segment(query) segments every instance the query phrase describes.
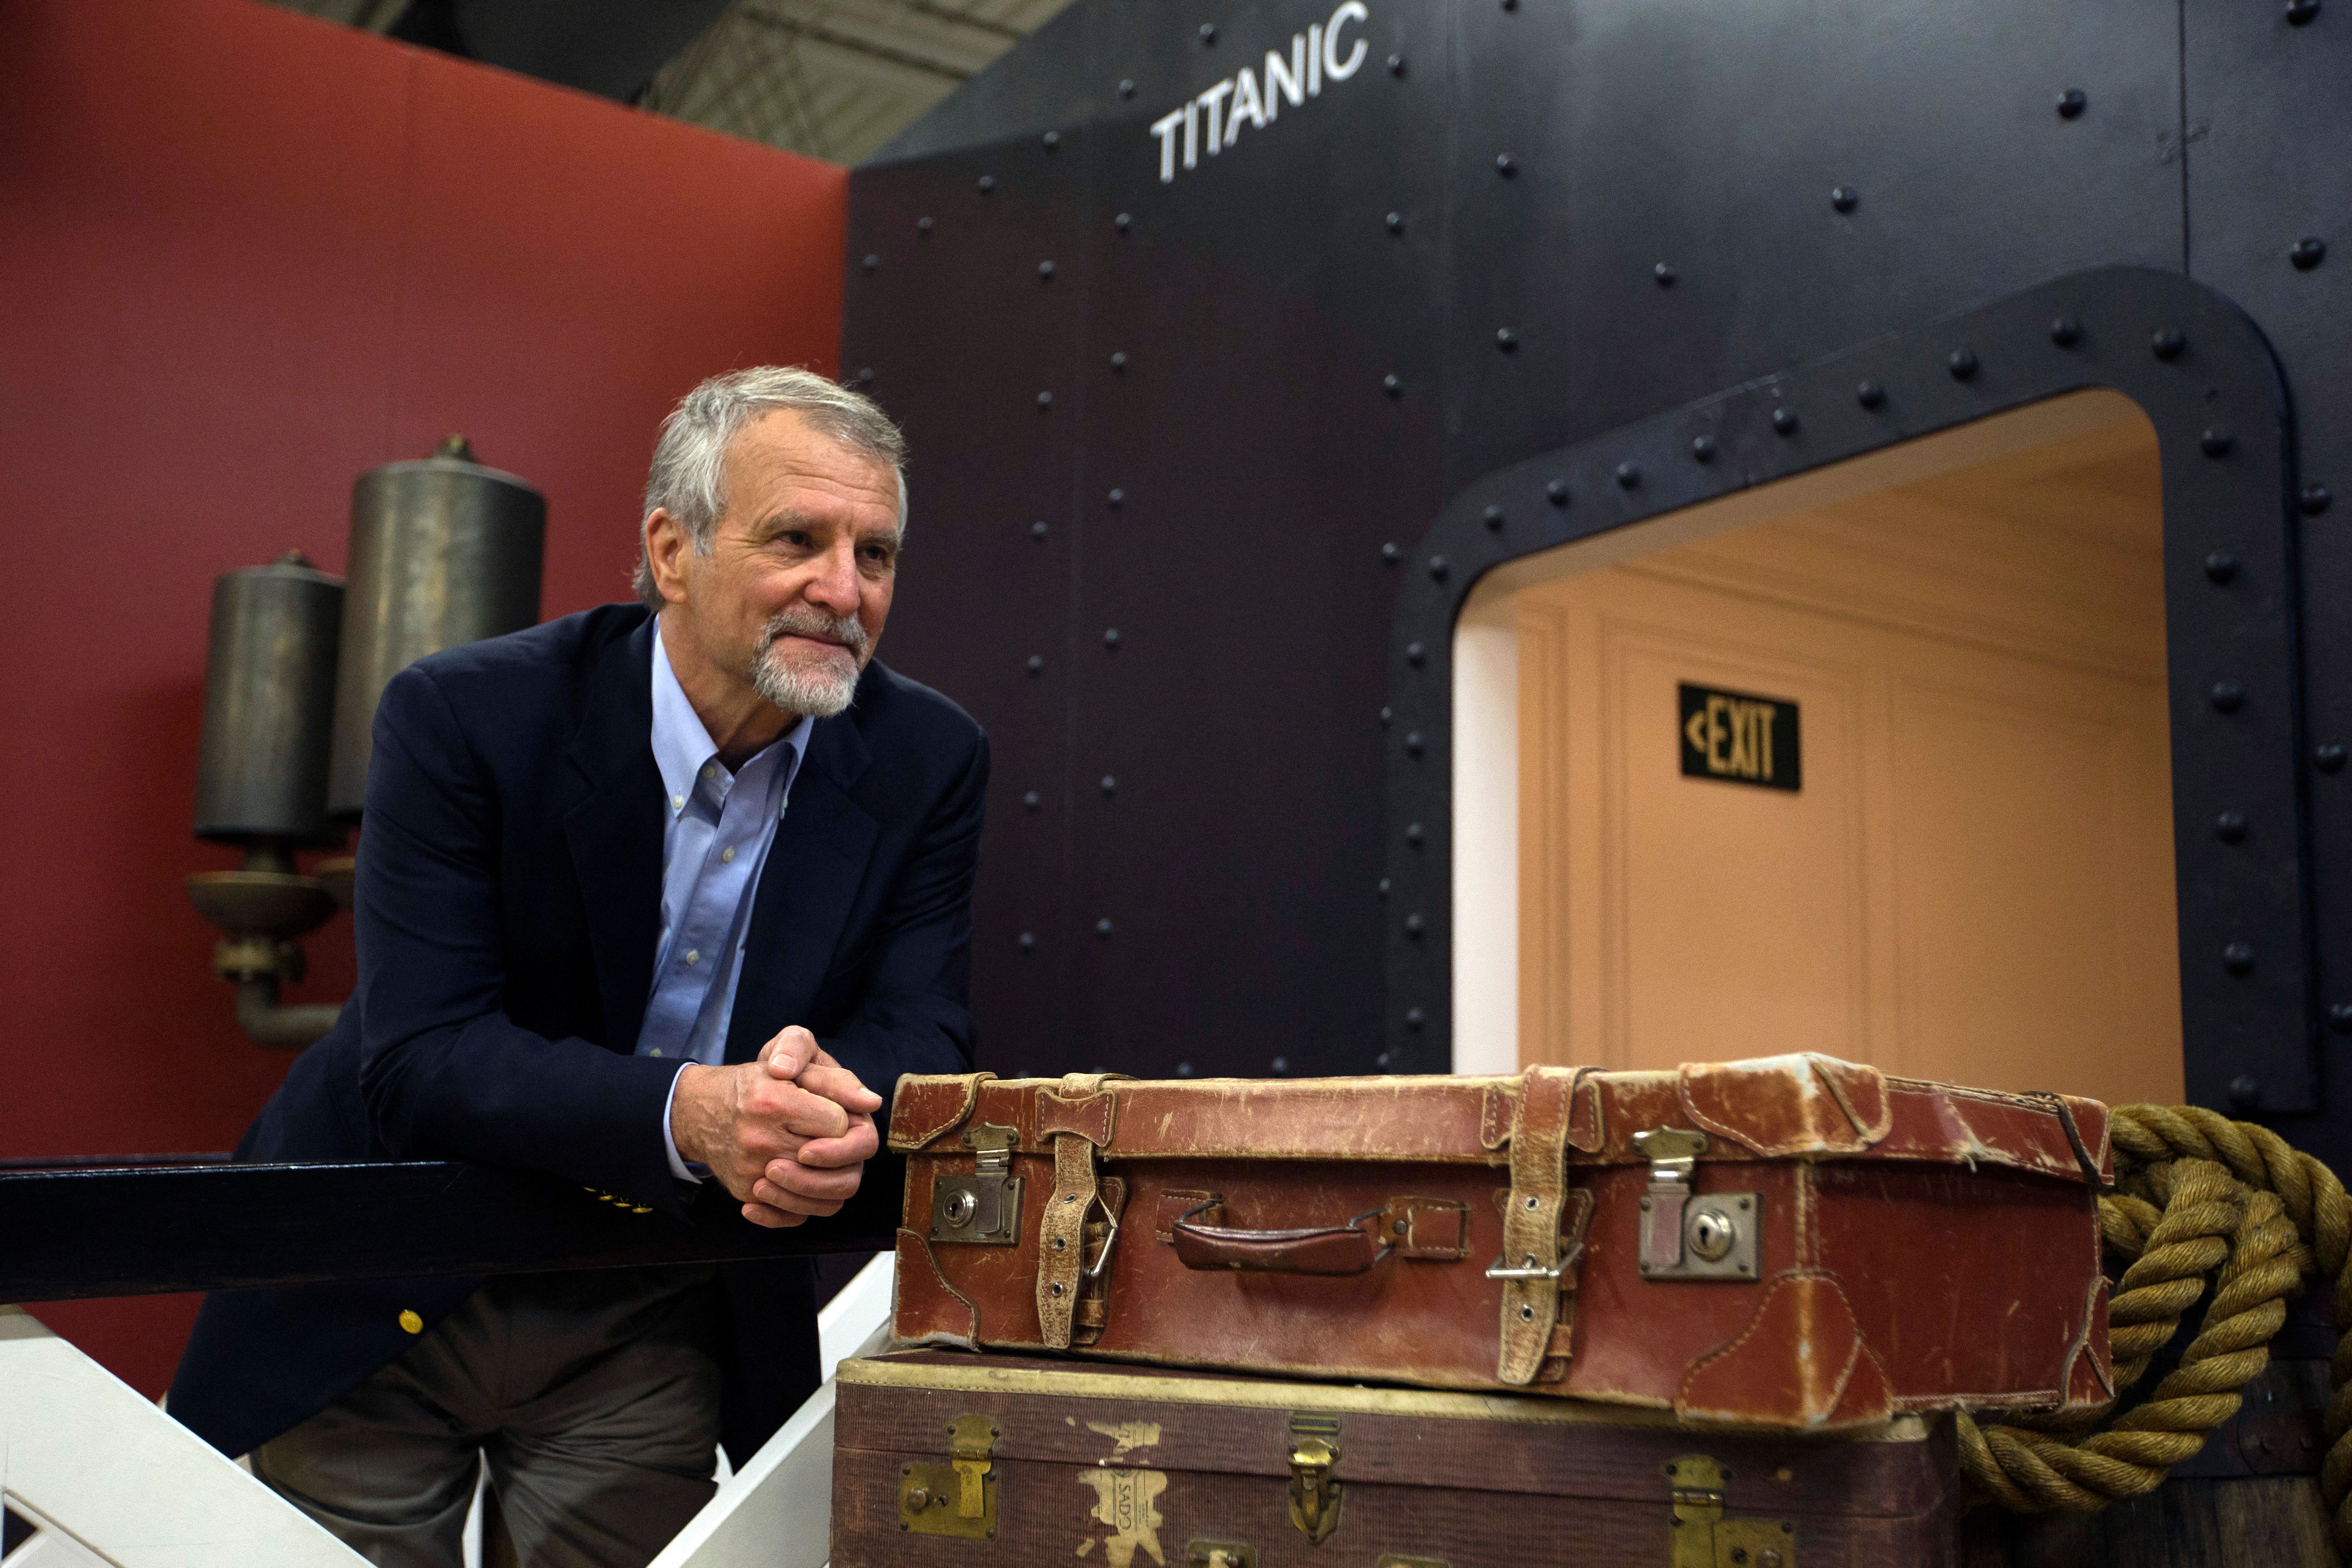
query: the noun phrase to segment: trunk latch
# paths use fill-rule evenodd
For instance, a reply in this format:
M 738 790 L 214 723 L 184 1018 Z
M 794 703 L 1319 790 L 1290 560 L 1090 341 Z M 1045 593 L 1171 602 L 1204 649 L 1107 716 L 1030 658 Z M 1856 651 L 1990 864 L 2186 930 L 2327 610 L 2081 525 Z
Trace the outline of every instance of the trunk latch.
M 1288 1500 L 1291 1521 L 1310 1543 L 1320 1544 L 1335 1531 L 1344 1500 L 1344 1488 L 1330 1473 L 1342 1454 L 1336 1442 L 1339 1425 L 1336 1417 L 1292 1415 L 1290 1424 Z
M 1669 1568 L 1797 1568 L 1793 1523 L 1785 1521 L 1725 1518 L 1724 1486 L 1729 1475 L 1717 1461 L 1704 1455 L 1684 1454 L 1663 1466 L 1670 1486 L 1672 1510 L 1669 1544 Z
M 1710 1146 L 1706 1133 L 1664 1127 L 1633 1134 L 1635 1150 L 1650 1162 L 1650 1183 L 1641 1201 L 1639 1269 L 1649 1279 L 1755 1279 L 1759 1273 L 1758 1247 L 1762 1209 L 1759 1193 L 1693 1193 L 1692 1184 L 1697 1160 Z
M 982 1122 L 964 1131 L 963 1143 L 975 1151 L 975 1169 L 971 1175 L 943 1175 L 935 1180 L 929 1240 L 990 1245 L 1013 1245 L 1018 1242 L 1024 1179 L 1011 1173 L 1012 1154 L 1020 1141 L 1017 1128 Z
M 998 1521 L 998 1485 L 992 1464 L 992 1446 L 1002 1432 L 991 1416 L 965 1414 L 949 1423 L 949 1464 L 919 1463 L 903 1466 L 899 1493 L 901 1529 L 913 1533 L 969 1539 L 993 1539 Z

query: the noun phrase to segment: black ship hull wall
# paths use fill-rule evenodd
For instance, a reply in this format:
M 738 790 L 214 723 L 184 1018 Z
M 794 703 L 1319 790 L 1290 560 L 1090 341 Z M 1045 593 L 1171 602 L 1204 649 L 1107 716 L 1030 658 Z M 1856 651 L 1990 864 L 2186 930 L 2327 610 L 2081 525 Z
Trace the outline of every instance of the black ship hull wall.
M 1448 1062 L 1447 631 L 1477 575 L 1505 559 L 2084 385 L 2116 386 L 2147 410 L 2162 443 L 2187 1079 L 2192 1098 L 2268 1118 L 2319 1153 L 2352 1156 L 2332 1058 L 2352 1022 L 2352 775 L 2337 770 L 2352 730 L 2352 502 L 2322 508 L 2352 475 L 2352 5 L 2005 0 L 1967 6 L 1768 0 L 1735 6 L 1580 0 L 1286 0 L 1183 7 L 1082 0 L 853 175 L 844 363 L 908 427 L 917 517 L 890 657 L 966 702 L 994 737 L 995 781 L 977 911 L 975 985 L 989 1068 L 1029 1073 L 1099 1067 L 1148 1075 L 1443 1070 Z M 2225 593 L 2196 569 L 2217 548 L 2247 563 Z M 2253 824 L 2231 845 L 2210 831 L 2217 805 Z M 2217 684 L 2248 695 L 2217 718 Z

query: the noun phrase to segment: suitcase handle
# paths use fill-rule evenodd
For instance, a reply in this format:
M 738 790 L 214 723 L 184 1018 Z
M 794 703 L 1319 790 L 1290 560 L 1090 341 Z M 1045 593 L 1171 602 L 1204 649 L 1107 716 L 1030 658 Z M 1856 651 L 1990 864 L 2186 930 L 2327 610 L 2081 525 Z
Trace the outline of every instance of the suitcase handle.
M 1171 1226 L 1171 1239 L 1179 1260 L 1189 1269 L 1341 1277 L 1366 1274 L 1393 1250 L 1393 1243 L 1382 1244 L 1375 1232 L 1359 1228 L 1362 1220 L 1385 1213 L 1385 1207 L 1372 1209 L 1343 1225 L 1279 1229 L 1252 1229 L 1194 1225 L 1193 1218 L 1221 1202 L 1215 1199 L 1191 1209 Z

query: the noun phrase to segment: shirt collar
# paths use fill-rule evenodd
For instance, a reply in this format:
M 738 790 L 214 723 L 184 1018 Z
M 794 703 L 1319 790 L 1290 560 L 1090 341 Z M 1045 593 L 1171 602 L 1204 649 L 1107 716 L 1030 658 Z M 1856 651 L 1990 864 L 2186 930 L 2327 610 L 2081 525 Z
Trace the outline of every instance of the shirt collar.
M 654 628 L 651 679 L 651 746 L 663 781 L 668 815 L 676 816 L 686 799 L 690 797 L 701 770 L 719 752 L 673 671 L 657 620 Z M 814 724 L 814 717 L 806 715 L 755 758 L 782 746 L 786 753 L 777 758 L 782 791 L 788 789 L 804 752 Z

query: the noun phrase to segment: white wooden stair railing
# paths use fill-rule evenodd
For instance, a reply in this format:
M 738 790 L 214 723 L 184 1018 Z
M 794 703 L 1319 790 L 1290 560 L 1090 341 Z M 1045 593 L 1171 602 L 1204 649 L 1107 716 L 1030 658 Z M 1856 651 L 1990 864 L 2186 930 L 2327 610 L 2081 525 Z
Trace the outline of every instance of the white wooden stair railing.
M 0 1304 L 0 1500 L 31 1533 L 0 1560 L 0 1568 L 353 1568 L 363 1560 L 21 1308 Z M 818 1315 L 824 1384 L 656 1559 L 654 1568 L 823 1568 L 828 1557 L 835 1369 L 842 1360 L 877 1350 L 887 1341 L 892 1295 L 892 1256 L 884 1253 L 860 1272 Z
M 361 1568 L 363 1559 L 22 1309 L 0 1305 L 0 1501 L 37 1531 L 2 1560 L 5 1568 Z

